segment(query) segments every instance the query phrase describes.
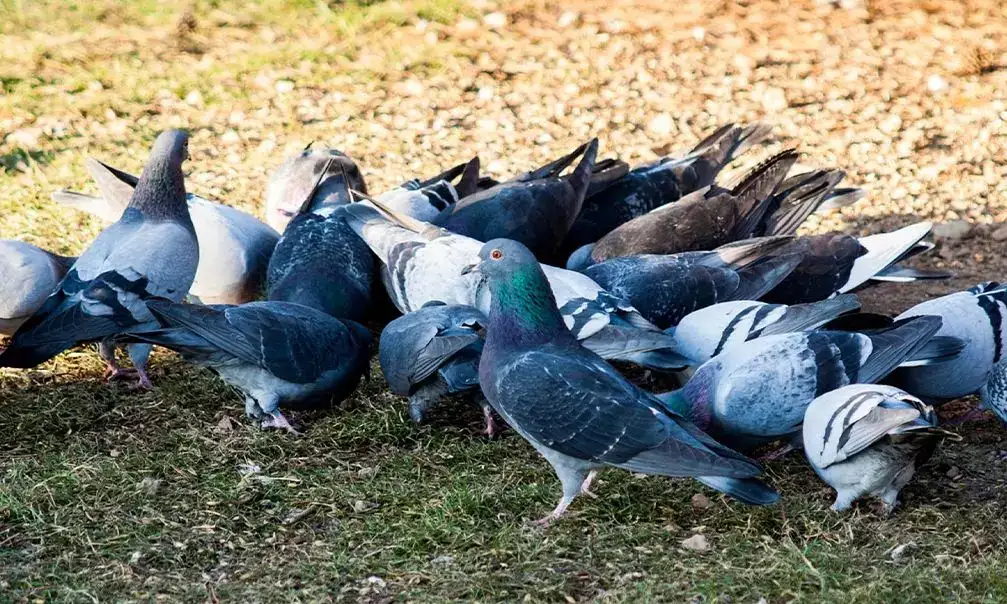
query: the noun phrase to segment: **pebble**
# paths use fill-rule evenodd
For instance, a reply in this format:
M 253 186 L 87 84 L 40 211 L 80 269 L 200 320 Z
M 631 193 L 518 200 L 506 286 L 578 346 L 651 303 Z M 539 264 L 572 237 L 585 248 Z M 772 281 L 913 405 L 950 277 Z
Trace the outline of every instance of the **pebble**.
M 647 132 L 655 136 L 666 136 L 671 133 L 673 126 L 673 119 L 669 114 L 663 113 L 657 115 L 648 122 L 647 127 Z
M 691 502 L 693 507 L 699 509 L 707 509 L 712 505 L 711 502 L 707 496 L 701 493 L 697 493 L 692 497 Z
M 992 239 L 996 241 L 1002 241 L 1007 240 L 1007 224 L 1005 224 L 996 229 L 991 235 Z
M 706 537 L 702 534 L 696 534 L 682 541 L 681 546 L 685 549 L 697 552 L 704 552 L 709 551 L 711 547 Z
M 486 26 L 492 29 L 497 29 L 505 27 L 507 24 L 507 16 L 502 12 L 495 12 L 487 14 L 484 18 L 484 22 Z
M 955 220 L 948 222 L 935 224 L 932 231 L 932 236 L 936 239 L 954 242 L 962 240 L 969 236 L 973 228 L 971 223 L 965 220 Z

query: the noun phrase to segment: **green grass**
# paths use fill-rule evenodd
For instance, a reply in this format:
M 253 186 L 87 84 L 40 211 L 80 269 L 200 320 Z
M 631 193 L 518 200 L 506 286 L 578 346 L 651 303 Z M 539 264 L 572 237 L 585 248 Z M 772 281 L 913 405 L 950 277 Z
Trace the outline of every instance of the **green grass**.
M 210 373 L 184 365 L 173 354 L 154 355 L 155 392 L 137 394 L 102 383 L 98 355 L 81 348 L 32 371 L 0 371 L 0 602 L 213 601 L 249 602 L 562 601 L 823 602 L 1002 601 L 1007 598 L 1007 545 L 1001 525 L 1007 494 L 1001 429 L 991 420 L 962 430 L 965 440 L 945 447 L 904 493 L 904 505 L 892 518 L 881 518 L 868 503 L 841 517 L 828 511 L 832 495 L 797 456 L 768 464 L 768 479 L 785 494 L 780 506 L 761 510 L 740 506 L 690 481 L 642 478 L 615 470 L 600 477 L 599 500 L 579 499 L 568 518 L 544 532 L 527 525 L 553 508 L 560 488 L 548 465 L 513 432 L 491 442 L 479 436 L 481 413 L 463 400 L 442 407 L 424 427 L 409 423 L 404 401 L 388 394 L 379 373 L 351 399 L 332 411 L 292 414 L 307 430 L 302 438 L 257 430 L 243 418 L 241 400 Z M 375 191 L 401 177 L 374 165 L 425 173 L 471 152 L 479 137 L 458 133 L 466 148 L 447 150 L 436 142 L 421 151 L 395 122 L 396 87 L 408 78 L 450 80 L 457 62 L 474 61 L 478 51 L 442 32 L 438 44 L 425 43 L 421 20 L 450 23 L 476 11 L 452 0 L 367 4 L 277 0 L 200 2 L 193 4 L 194 30 L 179 34 L 179 9 L 151 1 L 66 3 L 1 0 L 0 122 L 5 133 L 22 132 L 0 144 L 0 237 L 25 239 L 63 253 L 78 253 L 101 228 L 97 221 L 55 207 L 47 198 L 59 186 L 91 190 L 81 159 L 92 154 L 136 172 L 157 130 L 183 124 L 192 130 L 189 188 L 257 212 L 266 175 L 284 153 L 317 138 L 367 150 L 367 177 Z M 713 550 L 700 554 L 681 549 L 681 541 L 698 532 L 708 537 Z M 278 80 L 295 81 L 296 93 L 277 93 Z M 230 146 L 219 141 L 232 128 L 244 138 Z M 710 507 L 694 506 L 695 493 L 706 493 Z M 901 560 L 892 560 L 891 549 L 909 544 Z M 370 128 L 391 113 L 381 133 Z M 203 105 L 184 101 L 199 90 Z M 273 150 L 260 151 L 273 133 Z

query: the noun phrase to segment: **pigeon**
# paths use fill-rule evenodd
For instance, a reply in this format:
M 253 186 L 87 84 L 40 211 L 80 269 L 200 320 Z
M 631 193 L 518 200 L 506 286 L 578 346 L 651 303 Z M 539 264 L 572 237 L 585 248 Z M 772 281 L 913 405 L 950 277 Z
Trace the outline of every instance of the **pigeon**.
M 822 300 L 836 293 L 850 292 L 870 281 L 891 281 L 904 282 L 922 279 L 938 279 L 950 277 L 950 273 L 906 268 L 897 264 L 908 257 L 932 248 L 932 244 L 921 241 L 931 230 L 932 222 L 919 222 L 891 232 L 862 237 L 840 234 L 829 234 L 793 237 L 788 245 L 779 249 L 777 254 L 797 254 L 804 258 L 796 269 L 775 288 L 762 297 L 762 301 L 781 304 L 799 304 Z M 749 245 L 753 239 L 724 245 L 720 250 Z
M 807 408 L 803 425 L 803 443 L 806 456 L 816 473 L 838 493 L 831 510 L 839 512 L 849 509 L 855 500 L 868 495 L 880 498 L 886 516 L 897 506 L 899 492 L 912 478 L 917 469 L 929 460 L 943 436 L 950 434 L 938 428 L 937 417 L 932 407 L 904 391 L 889 385 L 852 384 L 818 396 Z
M 718 443 L 676 412 L 664 408 L 653 396 L 632 384 L 602 359 L 579 344 L 565 324 L 541 266 L 528 248 L 512 240 L 498 239 L 486 243 L 479 252 L 477 263 L 463 270 L 484 280 L 492 298 L 486 341 L 479 365 L 479 383 L 490 405 L 551 464 L 561 482 L 563 495 L 555 509 L 538 523 L 545 525 L 562 516 L 577 494 L 588 493 L 595 471 L 608 466 L 649 474 L 696 477 L 708 485 L 750 504 L 773 504 L 778 498 L 776 491 L 754 478 L 762 472 L 757 463 Z
M 479 191 L 480 179 L 478 175 L 480 166 L 479 158 L 475 157 L 468 162 L 454 167 L 428 180 L 413 179 L 378 196 L 381 201 L 389 207 L 408 216 L 427 222 L 433 222 L 440 216 L 451 211 L 461 198 Z M 455 178 L 459 179 L 457 185 L 452 182 Z
M 278 428 L 296 432 L 280 410 L 279 405 L 315 406 L 333 399 L 340 401 L 352 393 L 369 367 L 370 332 L 357 322 L 337 319 L 317 310 L 298 304 L 274 301 L 254 302 L 241 305 L 197 305 L 179 304 L 163 299 L 149 299 L 146 304 L 157 320 L 157 327 L 132 330 L 123 334 L 120 339 L 159 345 L 175 351 L 187 359 L 214 370 L 225 382 L 241 391 L 245 398 L 245 411 L 249 417 L 260 420 L 263 428 Z
M 393 394 L 409 397 L 409 415 L 417 423 L 422 422 L 426 412 L 446 395 L 479 391 L 478 366 L 484 342 L 478 331 L 488 323 L 484 315 L 475 308 L 468 306 L 433 303 L 406 314 L 388 323 L 380 335 L 379 358 L 382 370 Z M 486 434 L 492 438 L 497 429 L 489 406 L 479 392 L 479 400 L 486 422 Z
M 479 241 L 486 241 L 496 238 L 511 238 L 522 242 L 543 259 L 549 259 L 567 234 L 581 210 L 585 194 L 590 183 L 598 145 L 597 139 L 593 139 L 569 154 L 545 166 L 498 185 L 463 198 L 435 220 L 434 224 Z M 568 176 L 559 176 L 579 156 L 580 161 Z
M 735 300 L 755 300 L 774 288 L 802 261 L 797 255 L 777 256 L 772 254 L 773 249 L 786 243 L 778 240 L 761 240 L 748 247 L 737 246 L 725 251 L 695 252 L 667 255 L 644 255 L 615 258 L 589 267 L 582 272 L 610 293 L 628 301 L 648 320 L 661 328 L 667 328 L 675 325 L 690 312 L 720 302 Z
M 582 269 L 593 264 L 618 257 L 646 254 L 670 254 L 691 251 L 708 251 L 725 244 L 752 237 L 757 233 L 776 235 L 791 235 L 805 218 L 827 200 L 828 196 L 842 175 L 839 171 L 810 173 L 799 177 L 811 179 L 811 183 L 786 184 L 785 176 L 797 159 L 797 153 L 790 149 L 770 158 L 749 172 L 743 180 L 731 189 L 714 186 L 697 190 L 674 203 L 661 206 L 618 227 L 596 242 L 577 249 L 567 260 L 567 269 Z M 778 194 L 773 193 L 785 183 L 786 187 Z M 766 214 L 772 208 L 775 214 Z
M 265 194 L 266 212 L 266 222 L 278 232 L 282 233 L 292 218 L 302 212 L 302 207 L 308 199 L 312 199 L 312 211 L 328 205 L 344 205 L 351 201 L 346 192 L 347 188 L 366 193 L 366 184 L 356 164 L 345 154 L 339 150 L 326 148 L 314 148 L 310 145 L 300 153 L 288 159 L 270 177 Z
M 481 249 L 482 243 L 395 212 L 378 200 L 369 199 L 346 207 L 350 226 L 359 234 L 383 263 L 382 278 L 390 298 L 401 313 L 416 311 L 429 302 L 474 306 L 485 313 L 489 307 L 488 291 L 479 289 L 479 280 L 460 272 Z M 587 276 L 576 272 L 542 265 L 567 325 L 585 345 L 606 358 L 630 361 L 649 368 L 667 370 L 685 367 L 685 359 L 671 352 L 674 340 L 662 332 L 625 301 L 608 293 Z
M 190 193 L 186 196 L 200 251 L 200 261 L 190 293 L 203 303 L 238 304 L 256 299 L 263 293 L 267 266 L 279 236 L 275 230 L 251 215 L 232 207 L 216 203 Z M 118 220 L 129 203 L 138 180 L 135 176 L 116 169 L 92 158 L 87 158 L 86 164 L 101 193 L 100 198 L 63 189 L 52 194 L 53 199 L 61 205 L 83 211 L 110 223 Z
M 942 325 L 940 317 L 922 316 L 895 323 L 890 329 L 867 333 L 820 331 L 779 334 L 757 338 L 726 350 L 701 365 L 683 388 L 657 397 L 672 409 L 688 417 L 700 427 L 728 446 L 744 450 L 783 437 L 795 436 L 799 431 L 807 408 L 815 397 L 852 383 L 873 383 L 885 377 L 900 365 L 937 363 L 952 358 L 961 352 L 963 343 L 955 337 L 933 338 Z
M 119 220 L 103 230 L 71 267 L 63 280 L 38 311 L 23 323 L 8 346 L 0 355 L 0 366 L 25 368 L 34 367 L 76 344 L 96 341 L 113 379 L 127 374 L 116 363 L 112 337 L 130 328 L 152 322 L 153 318 L 143 301 L 145 297 L 156 296 L 178 301 L 186 296 L 196 274 L 199 252 L 194 227 L 188 212 L 181 164 L 188 156 L 187 134 L 180 130 L 168 130 L 158 136 L 128 206 Z M 153 388 L 145 369 L 151 346 L 146 344 L 132 344 L 127 348 L 141 387 Z
M 843 294 L 820 302 L 788 306 L 749 300 L 741 300 L 718 303 L 694 311 L 685 316 L 676 326 L 666 330 L 676 340 L 676 351 L 697 366 L 731 348 L 753 339 L 765 336 L 814 330 L 824 326 L 838 317 L 858 310 L 861 304 L 855 294 Z
M 338 175 L 328 169 L 322 172 L 326 183 L 325 190 L 309 191 L 296 215 L 288 224 L 274 251 L 268 266 L 266 291 L 268 300 L 298 303 L 342 319 L 361 320 L 368 314 L 372 296 L 372 287 L 376 270 L 374 258 L 368 246 L 347 224 L 347 206 L 327 202 L 332 198 L 350 197 L 348 190 L 352 170 L 346 169 L 345 175 Z M 339 156 L 337 160 L 342 168 L 353 162 L 347 156 Z M 337 193 L 332 181 L 340 181 L 344 188 L 343 193 Z
M 712 185 L 715 178 L 727 163 L 768 136 L 770 129 L 766 124 L 755 124 L 745 128 L 730 124 L 721 127 L 697 144 L 689 154 L 679 159 L 666 156 L 654 162 L 636 167 L 601 190 L 588 192 L 581 212 L 564 241 L 564 257 L 583 245 L 594 243 L 620 225 L 699 189 Z
M 963 397 L 981 390 L 990 378 L 994 368 L 1004 357 L 1004 342 L 1007 337 L 1007 287 L 997 282 L 983 282 L 968 290 L 954 293 L 920 303 L 899 315 L 896 320 L 923 315 L 940 316 L 943 322 L 939 335 L 959 336 L 967 345 L 959 356 L 947 362 L 928 366 L 901 369 L 893 375 L 892 383 L 928 402 L 939 403 Z
M 0 245 L 0 282 L 3 288 L 0 292 L 0 334 L 9 336 L 13 334 L 21 324 L 40 308 L 48 296 L 54 292 L 75 259 L 57 255 L 27 243 L 14 240 L 1 240 Z

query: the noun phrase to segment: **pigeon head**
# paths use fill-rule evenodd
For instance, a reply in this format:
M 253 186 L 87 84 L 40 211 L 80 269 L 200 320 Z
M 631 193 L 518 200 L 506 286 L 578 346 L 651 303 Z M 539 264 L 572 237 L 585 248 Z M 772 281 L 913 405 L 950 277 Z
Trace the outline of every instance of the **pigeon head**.
M 184 182 L 181 166 L 188 156 L 188 134 L 182 130 L 173 129 L 161 133 L 156 140 L 129 202 L 129 207 L 140 210 L 145 217 L 157 219 L 163 218 L 189 221 Z
M 478 263 L 464 269 L 463 274 L 478 273 L 489 290 L 491 298 L 489 320 L 488 343 L 501 338 L 523 344 L 552 340 L 563 335 L 572 338 L 557 307 L 554 295 L 540 264 L 530 250 L 521 243 L 506 239 L 495 239 L 486 243 L 480 250 Z

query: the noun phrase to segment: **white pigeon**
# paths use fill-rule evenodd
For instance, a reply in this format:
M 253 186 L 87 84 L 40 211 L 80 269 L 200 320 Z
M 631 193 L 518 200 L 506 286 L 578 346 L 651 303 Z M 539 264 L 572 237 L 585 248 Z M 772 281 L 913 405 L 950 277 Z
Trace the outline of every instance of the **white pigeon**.
M 826 393 L 816 398 L 806 410 L 803 427 L 803 440 L 806 456 L 817 474 L 838 492 L 831 509 L 838 512 L 847 510 L 855 500 L 868 495 L 880 498 L 886 516 L 896 507 L 900 490 L 910 481 L 917 469 L 931 457 L 940 439 L 948 433 L 938 428 L 936 415 L 931 407 L 915 397 L 893 386 L 862 384 L 853 384 Z

